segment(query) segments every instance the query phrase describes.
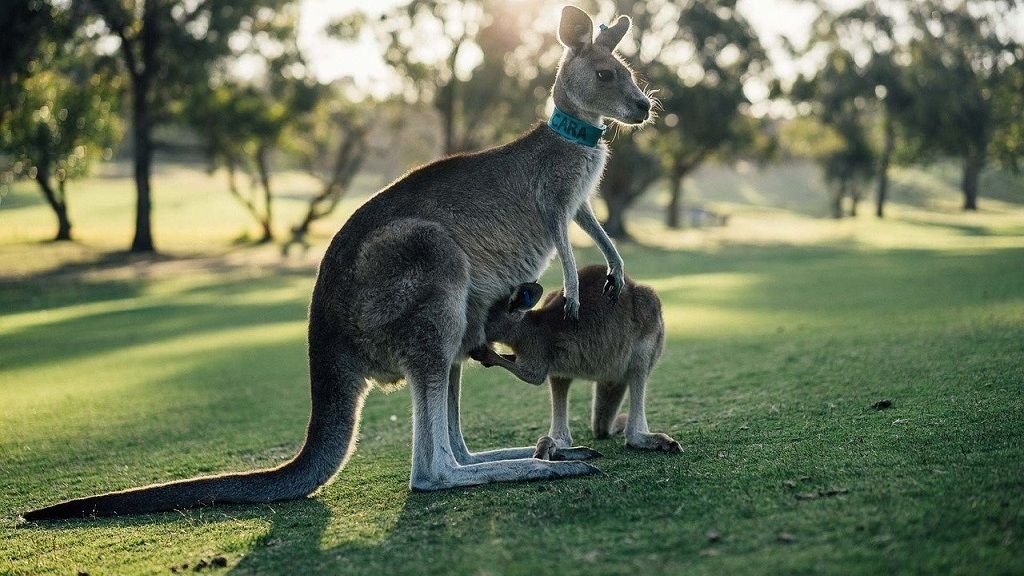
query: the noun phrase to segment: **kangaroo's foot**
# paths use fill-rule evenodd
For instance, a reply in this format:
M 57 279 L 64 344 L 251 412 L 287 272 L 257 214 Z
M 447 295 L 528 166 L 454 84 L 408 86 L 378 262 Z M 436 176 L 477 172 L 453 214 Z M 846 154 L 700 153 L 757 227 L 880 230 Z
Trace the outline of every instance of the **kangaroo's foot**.
M 430 491 L 500 482 L 543 480 L 602 474 L 599 468 L 583 462 L 574 461 L 558 462 L 530 458 L 526 459 L 498 461 L 452 467 L 446 470 L 440 470 L 428 477 L 414 475 L 411 481 L 411 488 L 415 491 Z
M 635 433 L 627 437 L 626 446 L 630 448 L 649 450 L 671 453 L 680 453 L 683 451 L 681 445 L 668 435 L 661 433 Z
M 560 447 L 558 442 L 549 436 L 544 436 L 539 439 L 533 454 L 533 458 L 552 461 L 578 461 L 598 458 L 602 456 L 600 452 L 584 446 L 570 447 Z

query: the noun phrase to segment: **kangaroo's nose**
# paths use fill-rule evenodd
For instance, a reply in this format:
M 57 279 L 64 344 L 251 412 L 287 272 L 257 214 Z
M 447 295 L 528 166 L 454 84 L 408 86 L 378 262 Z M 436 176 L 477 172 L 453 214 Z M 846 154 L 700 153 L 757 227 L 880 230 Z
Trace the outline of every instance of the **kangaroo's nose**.
M 633 104 L 639 116 L 644 122 L 649 118 L 651 105 L 650 101 L 646 99 L 642 99 L 637 101 Z

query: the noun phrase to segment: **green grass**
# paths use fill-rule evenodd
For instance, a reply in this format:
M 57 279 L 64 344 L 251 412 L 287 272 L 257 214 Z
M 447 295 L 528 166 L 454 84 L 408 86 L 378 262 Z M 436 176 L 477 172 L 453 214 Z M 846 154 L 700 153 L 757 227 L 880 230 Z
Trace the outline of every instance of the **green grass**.
M 1024 567 L 1024 216 L 1017 206 L 990 200 L 980 215 L 923 211 L 909 204 L 896 205 L 890 222 L 866 218 L 838 223 L 805 217 L 790 210 L 733 206 L 737 216 L 727 229 L 666 233 L 641 214 L 634 227 L 645 243 L 622 249 L 631 276 L 658 289 L 665 307 L 668 347 L 650 385 L 648 412 L 652 429 L 669 433 L 686 447 L 681 457 L 626 451 L 619 440 L 593 441 L 587 431 L 589 386 L 579 382 L 573 392 L 572 420 L 577 440 L 602 450 L 604 476 L 544 483 L 504 484 L 430 494 L 409 493 L 410 400 L 407 392 L 372 393 L 365 407 L 359 449 L 344 471 L 317 498 L 262 506 L 234 506 L 129 518 L 27 525 L 16 514 L 59 499 L 199 474 L 272 465 L 291 454 L 301 439 L 308 408 L 304 343 L 305 312 L 315 272 L 316 253 L 294 261 L 280 261 L 272 249 L 227 248 L 246 222 L 217 184 L 196 172 L 177 168 L 158 181 L 158 241 L 184 258 L 137 262 L 106 253 L 124 243 L 129 215 L 123 178 L 98 178 L 82 184 L 95 198 L 72 197 L 84 243 L 73 245 L 39 244 L 52 225 L 29 187 L 15 187 L 0 210 L 0 573 L 170 573 L 170 567 L 223 555 L 234 573 L 439 574 L 578 574 L 935 573 L 1020 574 Z M 470 366 L 465 372 L 464 429 L 472 449 L 531 444 L 547 429 L 547 395 L 501 372 Z M 599 260 L 593 248 L 578 249 L 581 263 Z M 557 264 L 543 280 L 549 290 L 557 285 Z M 887 398 L 893 408 L 877 412 L 870 405 Z M 345 212 L 319 230 L 325 235 Z

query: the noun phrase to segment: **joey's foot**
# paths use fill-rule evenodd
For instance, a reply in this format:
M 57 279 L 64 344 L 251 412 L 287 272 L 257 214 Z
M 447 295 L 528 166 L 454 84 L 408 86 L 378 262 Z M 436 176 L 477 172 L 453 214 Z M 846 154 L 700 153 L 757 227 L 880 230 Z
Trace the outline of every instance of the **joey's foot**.
M 628 416 L 626 413 L 621 413 L 616 416 L 611 425 L 608 432 L 610 436 L 618 435 L 623 433 L 626 427 Z
M 552 456 L 558 448 L 553 438 L 549 436 L 543 436 L 538 441 L 533 456 L 533 458 L 545 460 L 552 460 Z
M 619 271 L 610 270 L 606 277 L 606 280 L 602 291 L 611 302 L 617 302 L 620 293 L 624 285 L 623 273 Z
M 557 449 L 552 460 L 577 461 L 595 459 L 604 456 L 599 451 L 583 446 L 575 446 L 577 447 L 561 448 Z
M 663 452 L 675 454 L 682 453 L 683 450 L 680 444 L 668 435 L 661 433 L 648 433 L 646 434 L 638 434 L 633 437 L 627 439 L 626 446 L 630 448 Z
M 578 298 L 563 297 L 564 299 L 564 318 L 568 320 L 576 321 L 579 317 L 580 304 Z
M 577 461 L 594 459 L 602 456 L 601 452 L 583 446 L 560 448 L 555 440 L 549 436 L 544 436 L 539 439 L 533 455 L 534 458 L 553 461 Z

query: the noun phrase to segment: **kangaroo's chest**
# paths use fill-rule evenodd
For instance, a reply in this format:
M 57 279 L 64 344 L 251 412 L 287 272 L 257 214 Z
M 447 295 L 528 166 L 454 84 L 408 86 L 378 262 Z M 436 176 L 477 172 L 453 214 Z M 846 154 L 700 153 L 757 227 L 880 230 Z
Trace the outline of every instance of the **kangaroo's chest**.
M 535 165 L 532 181 L 520 207 L 514 214 L 498 215 L 489 230 L 494 231 L 480 240 L 488 245 L 483 252 L 487 265 L 476 268 L 482 281 L 497 279 L 502 296 L 511 285 L 537 280 L 548 266 L 555 252 L 555 243 L 558 236 L 566 232 L 578 211 L 589 199 L 600 179 L 605 163 L 604 150 L 593 149 L 596 153 L 566 162 L 540 162 Z

